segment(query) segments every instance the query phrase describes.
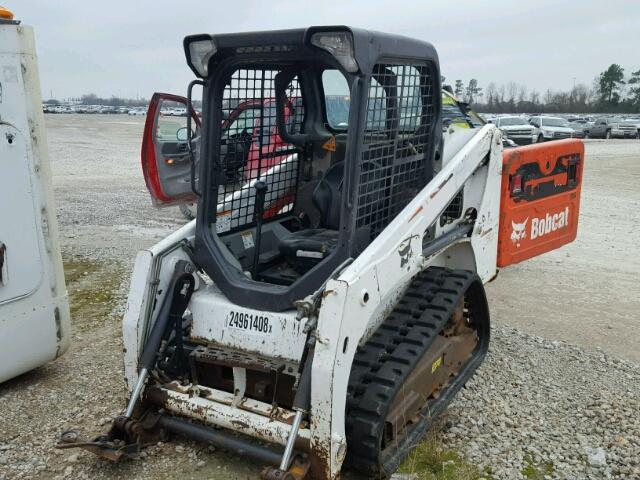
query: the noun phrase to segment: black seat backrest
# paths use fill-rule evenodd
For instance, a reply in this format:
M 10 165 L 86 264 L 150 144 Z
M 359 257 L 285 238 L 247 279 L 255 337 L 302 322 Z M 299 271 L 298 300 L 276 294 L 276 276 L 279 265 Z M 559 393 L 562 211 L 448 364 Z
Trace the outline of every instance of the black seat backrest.
M 330 166 L 314 190 L 312 196 L 313 202 L 320 212 L 320 218 L 319 227 L 335 230 L 339 230 L 342 198 L 342 190 L 344 174 L 344 161 L 339 161 Z

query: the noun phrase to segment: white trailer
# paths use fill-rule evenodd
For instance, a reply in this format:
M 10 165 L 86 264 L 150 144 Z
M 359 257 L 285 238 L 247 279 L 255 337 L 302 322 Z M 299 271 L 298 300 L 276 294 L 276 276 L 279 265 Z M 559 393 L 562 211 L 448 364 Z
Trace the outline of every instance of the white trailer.
M 68 349 L 70 341 L 70 314 L 62 264 L 46 139 L 33 30 L 17 21 L 6 10 L 0 9 L 0 265 L 0 383 L 57 358 Z

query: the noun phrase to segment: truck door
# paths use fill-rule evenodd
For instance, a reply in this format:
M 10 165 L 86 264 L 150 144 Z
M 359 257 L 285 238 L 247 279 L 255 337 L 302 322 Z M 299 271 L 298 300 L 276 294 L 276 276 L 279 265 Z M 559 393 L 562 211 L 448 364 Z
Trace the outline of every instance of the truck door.
M 34 198 L 42 194 L 34 186 L 32 175 L 36 175 L 34 167 L 29 160 L 29 139 L 25 138 L 16 128 L 7 123 L 0 123 L 0 218 L 0 305 L 19 298 L 25 297 L 37 289 L 43 278 L 43 269 L 39 247 L 40 213 L 34 203 Z
M 600 137 L 605 135 L 606 122 L 604 120 L 600 119 L 595 122 L 595 123 L 592 128 L 592 136 Z
M 171 94 L 155 93 L 152 98 L 148 109 L 143 138 L 141 157 L 142 169 L 147 187 L 156 206 L 172 205 L 192 201 L 196 198 L 193 189 L 197 180 L 197 165 L 192 164 L 192 155 L 190 154 L 188 141 L 190 137 L 193 154 L 193 161 L 198 162 L 199 139 L 201 120 L 195 111 L 187 112 L 187 98 Z M 191 115 L 191 135 L 187 135 L 187 114 Z

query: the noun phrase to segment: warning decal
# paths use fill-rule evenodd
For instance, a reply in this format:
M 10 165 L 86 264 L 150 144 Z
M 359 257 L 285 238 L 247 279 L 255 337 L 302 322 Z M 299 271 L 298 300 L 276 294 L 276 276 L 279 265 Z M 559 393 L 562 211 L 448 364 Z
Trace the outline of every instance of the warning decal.
M 333 136 L 327 140 L 322 146 L 322 148 L 328 151 L 335 152 L 337 147 L 336 140 L 335 136 Z

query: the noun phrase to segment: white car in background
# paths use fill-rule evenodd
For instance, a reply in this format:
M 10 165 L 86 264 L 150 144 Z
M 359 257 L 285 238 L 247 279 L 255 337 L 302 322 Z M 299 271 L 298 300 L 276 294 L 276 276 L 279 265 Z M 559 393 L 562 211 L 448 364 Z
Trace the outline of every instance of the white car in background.
M 640 138 L 640 117 L 630 117 L 626 119 L 627 123 L 631 123 L 635 125 L 637 129 L 637 134 L 636 138 Z
M 128 115 L 132 116 L 145 115 L 146 115 L 146 109 L 140 108 L 135 108 L 128 111 Z
M 558 117 L 546 116 L 535 116 L 530 119 L 530 123 L 535 129 L 536 141 L 541 142 L 560 139 L 573 138 L 577 136 L 575 130 L 571 127 L 566 119 Z
M 526 118 L 519 116 L 505 116 L 493 119 L 492 121 L 502 132 L 505 136 L 517 144 L 522 145 L 533 143 L 537 140 L 537 133 L 534 127 L 528 122 Z

